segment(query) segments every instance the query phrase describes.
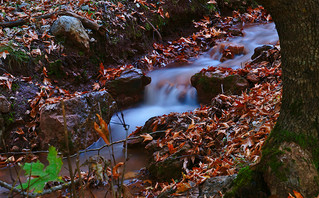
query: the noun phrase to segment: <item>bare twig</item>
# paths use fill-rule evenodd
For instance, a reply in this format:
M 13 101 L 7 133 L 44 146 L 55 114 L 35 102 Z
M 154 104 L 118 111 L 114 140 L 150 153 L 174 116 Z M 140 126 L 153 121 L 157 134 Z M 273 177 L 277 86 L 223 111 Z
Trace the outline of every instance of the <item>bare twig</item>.
M 0 186 L 7 189 L 12 189 L 12 191 L 20 194 L 24 196 L 28 196 L 27 195 L 32 198 L 35 197 L 39 197 L 46 194 L 49 194 L 62 189 L 67 187 L 71 185 L 71 182 L 65 183 L 51 188 L 43 191 L 42 193 L 32 193 L 26 194 L 28 193 L 16 188 L 9 184 L 5 182 L 0 180 Z M 77 182 L 79 181 L 74 181 Z
M 138 15 L 140 16 L 150 25 L 157 34 L 160 40 L 161 41 L 162 41 L 162 37 L 160 33 L 155 27 L 147 18 L 142 15 Z
M 124 187 L 123 189 L 124 181 L 124 177 L 126 169 L 127 155 L 127 151 L 128 147 L 127 149 L 128 132 L 128 128 L 125 122 L 124 115 L 121 111 L 121 115 L 123 126 L 124 128 L 126 133 L 125 140 L 125 152 L 124 165 L 121 177 L 121 184 L 119 188 L 119 192 L 121 193 L 121 191 L 124 195 Z
M 71 181 L 72 192 L 71 195 L 73 194 L 74 195 L 70 197 L 76 197 L 76 194 L 74 181 L 74 177 L 72 169 L 72 166 L 70 158 L 69 141 L 68 137 L 68 133 L 66 121 L 65 107 L 64 100 L 61 100 L 62 108 L 63 117 L 64 123 L 65 141 L 67 149 L 67 158 L 69 170 Z
M 84 195 L 82 185 L 82 179 L 80 167 L 79 152 L 77 152 L 76 164 L 79 180 L 78 178 L 80 185 L 80 191 L 79 196 L 82 197 L 80 196 L 84 197 Z
M 126 141 L 125 139 L 123 140 L 121 140 L 113 142 L 108 145 L 104 145 L 98 148 L 92 149 L 87 149 L 79 151 L 79 155 L 80 154 L 87 152 L 99 151 L 103 149 L 112 145 L 122 143 Z M 3 153 L 0 153 L 0 155 L 23 155 L 28 154 L 25 152 L 7 152 Z M 29 153 L 36 154 L 50 153 L 47 151 L 33 151 Z M 159 133 L 163 133 L 167 131 L 163 130 L 159 130 L 161 131 L 157 131 L 149 133 L 147 134 L 154 135 Z M 127 140 L 142 139 L 142 137 L 136 136 L 137 137 L 132 137 L 127 139 Z M 72 155 L 70 155 L 71 158 L 76 157 L 76 154 Z M 58 153 L 58 155 L 62 155 L 64 153 Z M 66 157 L 65 157 L 62 159 L 66 159 Z

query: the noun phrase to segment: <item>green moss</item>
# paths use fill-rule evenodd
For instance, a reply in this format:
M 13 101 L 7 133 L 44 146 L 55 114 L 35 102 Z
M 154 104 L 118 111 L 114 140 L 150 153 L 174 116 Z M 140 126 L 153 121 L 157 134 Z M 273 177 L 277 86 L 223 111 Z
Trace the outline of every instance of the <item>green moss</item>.
M 239 172 L 236 178 L 233 182 L 232 186 L 232 190 L 231 191 L 226 193 L 224 197 L 226 198 L 235 197 L 236 192 L 241 188 L 248 184 L 252 181 L 254 172 L 248 167 L 250 166 L 245 166 L 247 167 L 242 168 Z
M 8 69 L 13 71 L 14 70 L 24 69 L 23 67 L 30 61 L 30 57 L 26 54 L 26 52 L 21 49 L 20 49 L 17 47 L 13 46 L 13 42 L 11 41 L 6 45 L 0 46 L 0 52 L 8 51 L 6 52 L 10 53 L 7 55 L 8 57 L 9 64 L 7 64 L 9 68 Z M 22 48 L 23 48 L 23 46 L 19 46 Z M 11 68 L 14 67 L 16 68 Z
M 19 89 L 20 86 L 16 83 L 12 83 L 11 91 L 12 90 L 14 92 L 18 91 L 16 90 Z
M 15 120 L 14 115 L 15 115 L 14 112 L 8 112 L 10 113 L 3 114 L 3 117 L 5 126 L 8 126 L 14 123 Z
M 49 69 L 48 74 L 50 75 L 54 75 L 58 78 L 61 78 L 65 76 L 65 73 L 63 72 L 62 65 L 62 60 L 59 59 L 55 61 L 50 63 L 49 65 Z
M 284 175 L 285 171 L 281 169 L 282 163 L 278 161 L 278 156 L 285 152 L 292 152 L 291 148 L 284 148 L 283 151 L 279 150 L 279 146 L 281 142 L 293 142 L 297 144 L 302 148 L 311 152 L 313 157 L 313 163 L 318 170 L 319 160 L 319 146 L 318 148 L 319 143 L 318 138 L 302 133 L 296 133 L 285 130 L 281 130 L 280 126 L 276 125 L 276 126 L 273 130 L 268 138 L 264 147 L 262 153 L 263 158 L 269 160 L 269 164 L 272 169 L 278 178 L 285 181 L 288 178 Z

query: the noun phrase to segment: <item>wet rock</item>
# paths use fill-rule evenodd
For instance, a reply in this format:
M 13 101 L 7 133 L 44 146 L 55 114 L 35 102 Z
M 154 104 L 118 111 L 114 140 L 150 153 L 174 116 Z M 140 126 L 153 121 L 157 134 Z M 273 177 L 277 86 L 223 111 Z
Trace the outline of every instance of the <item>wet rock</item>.
M 230 32 L 232 36 L 243 36 L 243 34 L 242 30 L 235 28 L 230 28 L 229 27 L 228 32 Z
M 183 161 L 181 160 L 177 160 L 173 158 L 168 158 L 163 161 L 157 162 L 155 161 L 151 163 L 149 167 L 147 167 L 151 176 L 151 177 L 156 178 L 157 181 L 161 181 L 179 178 L 182 176 L 182 171 Z
M 211 99 L 221 93 L 228 94 L 235 94 L 239 95 L 240 94 L 246 89 L 250 86 L 249 85 L 248 81 L 244 78 L 238 75 L 232 75 L 226 76 L 221 74 L 210 72 L 207 72 L 203 73 L 198 73 L 192 76 L 191 79 L 191 84 L 196 88 L 198 96 L 199 101 L 206 104 L 211 102 Z
M 210 197 L 221 198 L 219 191 L 220 192 L 224 193 L 228 190 L 229 190 L 233 181 L 236 177 L 238 175 L 234 174 L 236 175 L 223 176 L 219 176 L 207 179 L 204 183 L 199 186 L 199 198 Z
M 115 106 L 115 102 L 107 91 L 103 91 L 99 92 L 93 92 L 81 95 L 82 96 L 75 97 L 65 101 L 67 127 L 70 134 L 70 149 L 73 154 L 77 150 L 84 149 L 98 139 L 99 139 L 99 135 L 94 131 L 93 124 L 95 122 L 99 123 L 96 114 L 99 114 L 100 110 L 101 109 L 104 120 L 108 123 L 111 117 L 116 110 Z M 65 147 L 64 134 L 64 127 L 61 102 L 55 104 L 51 104 L 44 106 L 40 113 L 40 125 L 41 133 L 38 134 L 42 139 L 42 147 L 45 148 L 51 145 L 56 146 L 60 151 L 64 151 Z
M 268 50 L 273 48 L 273 46 L 269 45 L 264 45 L 259 47 L 258 47 L 254 49 L 254 53 L 251 58 L 253 60 L 259 56 L 265 51 L 269 51 Z
M 11 104 L 7 99 L 5 96 L 1 95 L 0 96 L 0 113 L 7 113 L 9 112 L 11 108 Z
M 221 44 L 220 49 L 220 53 L 222 53 L 222 59 L 221 57 L 220 61 L 223 62 L 229 59 L 233 59 L 235 57 L 233 56 L 244 54 L 246 53 L 244 45 L 235 44 L 229 43 L 225 44 Z
M 279 51 L 271 45 L 263 45 L 263 46 L 255 48 L 254 51 L 254 53 L 251 58 L 252 59 L 252 63 L 258 63 L 263 61 L 267 61 L 272 62 L 274 58 L 270 57 L 273 56 L 275 54 L 279 53 Z M 274 52 L 270 51 L 273 50 L 274 50 Z
M 257 84 L 260 80 L 260 79 L 257 75 L 252 73 L 248 73 L 246 77 L 247 80 L 255 84 L 256 82 Z
M 113 95 L 120 106 L 128 106 L 136 103 L 142 100 L 143 98 L 143 94 L 145 86 L 149 84 L 151 82 L 151 78 L 145 75 L 140 69 L 133 68 L 123 72 L 120 76 L 111 81 L 106 83 L 106 87 L 112 95 L 112 97 Z
M 54 22 L 51 28 L 51 33 L 55 36 L 64 36 L 69 40 L 80 47 L 88 51 L 90 47 L 89 44 L 90 40 L 88 35 L 85 30 L 80 20 L 74 17 L 68 16 L 61 16 Z
M 167 152 L 168 154 L 168 149 L 169 148 L 165 147 L 160 150 L 153 153 L 153 156 L 147 168 L 151 176 L 159 180 L 165 181 L 173 179 L 180 178 L 182 174 L 183 170 L 184 159 L 177 157 L 180 156 L 192 147 L 188 144 L 185 144 L 182 148 L 182 149 L 170 156 L 165 159 L 160 161 L 156 161 L 157 156 L 164 156 Z

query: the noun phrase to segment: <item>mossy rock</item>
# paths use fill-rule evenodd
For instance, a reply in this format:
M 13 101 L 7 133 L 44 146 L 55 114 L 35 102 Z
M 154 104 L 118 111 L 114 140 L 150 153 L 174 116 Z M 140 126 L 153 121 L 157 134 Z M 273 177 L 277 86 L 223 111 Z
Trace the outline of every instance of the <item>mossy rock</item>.
M 198 73 L 193 76 L 192 75 L 191 81 L 192 85 L 196 88 L 198 94 L 198 98 L 201 103 L 206 103 L 204 104 L 210 103 L 211 99 L 219 94 L 223 93 L 226 94 L 235 94 L 239 95 L 249 87 L 249 85 L 248 81 L 244 78 L 238 75 L 232 75 L 226 76 L 221 74 L 209 72 L 205 72 L 207 73 Z
M 177 179 L 181 177 L 182 175 L 182 173 L 183 161 L 180 160 L 173 157 L 170 157 L 164 160 L 165 161 L 154 162 L 149 165 L 148 169 L 150 173 L 151 177 L 159 181 L 168 181 L 172 179 Z

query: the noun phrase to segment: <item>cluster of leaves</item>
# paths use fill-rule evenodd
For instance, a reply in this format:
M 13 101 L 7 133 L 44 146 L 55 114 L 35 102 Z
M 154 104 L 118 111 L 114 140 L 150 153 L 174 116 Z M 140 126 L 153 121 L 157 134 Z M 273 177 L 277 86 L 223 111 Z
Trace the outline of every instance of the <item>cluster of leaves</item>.
M 155 118 L 142 129 L 142 131 L 150 131 L 165 130 L 165 135 L 156 139 L 149 135 L 141 134 L 145 141 L 151 141 L 145 148 L 156 151 L 153 157 L 153 161 L 159 164 L 169 159 L 179 157 L 174 160 L 180 160 L 183 164 L 183 177 L 179 182 L 167 183 L 161 183 L 155 186 L 151 191 L 147 190 L 144 195 L 148 194 L 157 195 L 164 192 L 169 189 L 175 189 L 175 195 L 176 195 L 204 182 L 207 178 L 224 175 L 231 175 L 236 173 L 242 167 L 258 163 L 261 155 L 261 149 L 270 132 L 274 126 L 278 117 L 281 104 L 281 67 L 280 60 L 271 65 L 266 62 L 262 62 L 254 65 L 246 65 L 244 69 L 235 70 L 228 68 L 222 68 L 210 67 L 200 72 L 215 72 L 222 73 L 226 75 L 238 74 L 244 76 L 248 73 L 252 73 L 262 80 L 249 90 L 248 93 L 242 93 L 240 96 L 234 95 L 229 96 L 221 94 L 214 98 L 211 106 L 204 106 L 192 112 L 178 113 L 173 113 Z M 139 134 L 140 129 L 134 133 Z
M 63 46 L 55 43 L 54 38 L 49 31 L 50 27 L 57 18 L 60 12 L 65 11 L 73 13 L 80 17 L 82 17 L 101 26 L 105 26 L 110 35 L 116 35 L 118 29 L 125 29 L 127 25 L 127 20 L 133 21 L 137 21 L 136 15 L 145 23 L 145 19 L 146 17 L 143 12 L 143 8 L 149 10 L 154 13 L 159 15 L 164 18 L 170 15 L 168 13 L 164 14 L 163 7 L 164 2 L 159 0 L 156 4 L 148 2 L 144 0 L 138 0 L 133 3 L 124 2 L 99 1 L 95 1 L 83 0 L 79 1 L 71 0 L 62 0 L 58 2 L 50 0 L 47 1 L 34 0 L 30 1 L 4 1 L 0 6 L 0 35 L 1 39 L 0 44 L 0 58 L 5 58 L 11 53 L 7 50 L 3 49 L 3 47 L 9 46 L 10 42 L 18 50 L 29 56 L 37 56 L 42 55 L 45 51 L 48 55 L 53 51 L 63 51 Z M 8 24 L 16 22 L 16 25 L 10 25 Z M 141 26 L 139 27 L 145 30 L 145 27 Z M 17 23 L 21 21 L 21 24 Z
M 99 81 L 102 86 L 104 86 L 105 85 L 107 81 L 113 80 L 117 77 L 118 77 L 126 70 L 132 69 L 133 67 L 133 65 L 126 65 L 120 66 L 116 68 L 105 68 L 103 64 L 104 63 L 100 63 L 99 77 Z M 96 89 L 95 87 L 94 89 Z
M 134 4 L 129 4 L 129 2 L 120 2 L 114 3 L 110 1 L 105 1 L 104 4 L 105 8 L 104 9 L 104 13 L 103 17 L 104 21 L 108 23 L 107 25 L 108 31 L 110 35 L 114 35 L 118 34 L 120 29 L 125 29 L 128 21 L 135 22 L 140 21 L 142 25 L 138 25 L 142 30 L 147 30 L 146 26 L 146 19 L 149 17 L 145 15 L 145 9 L 151 13 L 159 14 L 158 15 L 163 18 L 169 18 L 169 14 L 166 12 L 164 13 L 163 5 L 165 4 L 165 1 L 161 0 L 154 2 L 155 1 L 139 0 L 134 0 Z M 121 27 L 119 29 L 115 27 Z

